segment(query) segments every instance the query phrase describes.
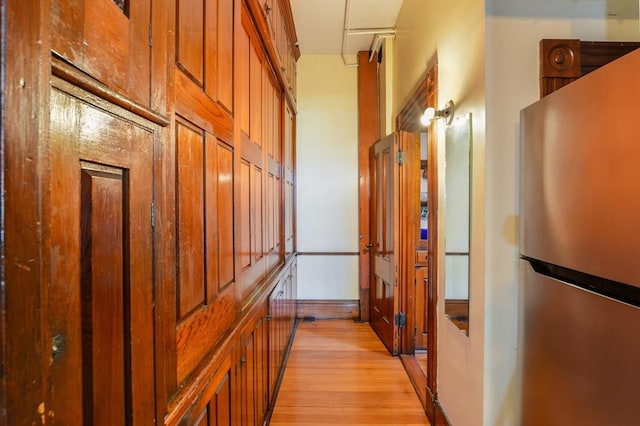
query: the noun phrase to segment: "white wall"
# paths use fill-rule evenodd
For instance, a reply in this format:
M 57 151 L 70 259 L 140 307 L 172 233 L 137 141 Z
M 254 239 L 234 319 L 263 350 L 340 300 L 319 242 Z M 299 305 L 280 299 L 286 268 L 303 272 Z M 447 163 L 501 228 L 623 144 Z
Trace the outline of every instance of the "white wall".
M 518 303 L 518 281 L 516 265 L 518 253 L 518 216 L 517 199 L 519 110 L 538 99 L 538 41 L 543 38 L 580 38 L 586 40 L 640 40 L 638 22 L 638 2 L 626 0 L 485 0 L 451 1 L 405 0 L 397 23 L 398 33 L 395 49 L 394 90 L 394 115 L 401 109 L 425 71 L 436 62 L 439 68 L 439 104 L 453 98 L 457 105 L 456 115 L 473 112 L 473 169 L 471 295 L 470 337 L 466 338 L 444 317 L 442 303 L 438 306 L 439 361 L 438 382 L 439 400 L 453 424 L 513 425 L 518 423 L 518 387 L 516 374 Z M 442 295 L 442 275 L 437 286 Z M 439 128 L 439 137 L 442 141 L 443 131 Z
M 303 55 L 298 62 L 297 135 L 296 142 L 297 178 L 297 250 L 301 253 L 298 258 L 298 296 L 302 299 L 358 299 L 358 255 L 323 255 L 303 253 L 358 253 L 358 199 L 357 68 L 345 67 L 339 55 Z
M 450 99 L 456 103 L 456 116 L 472 113 L 473 145 L 473 184 L 471 230 L 471 246 L 470 335 L 466 336 L 444 316 L 444 238 L 439 238 L 438 257 L 438 336 L 438 398 L 453 425 L 478 425 L 483 417 L 484 284 L 484 203 L 485 61 L 485 5 L 483 0 L 405 0 L 396 23 L 397 31 L 394 53 L 394 117 L 403 107 L 428 69 L 434 64 L 438 65 L 438 95 L 440 108 Z M 444 164 L 444 126 L 438 123 L 438 164 Z M 444 168 L 439 166 L 439 214 L 444 213 Z M 441 237 L 445 234 L 442 220 L 437 231 Z
M 517 425 L 519 396 L 516 370 L 517 347 L 518 291 L 517 263 L 518 249 L 518 155 L 519 111 L 539 98 L 538 67 L 538 44 L 541 38 L 576 38 L 586 40 L 640 40 L 640 34 L 637 19 L 604 19 L 609 12 L 625 18 L 637 17 L 638 2 L 610 0 L 556 1 L 551 2 L 506 0 L 487 0 L 487 58 L 486 187 L 486 235 L 485 250 L 486 266 L 485 289 L 485 310 L 484 425 Z

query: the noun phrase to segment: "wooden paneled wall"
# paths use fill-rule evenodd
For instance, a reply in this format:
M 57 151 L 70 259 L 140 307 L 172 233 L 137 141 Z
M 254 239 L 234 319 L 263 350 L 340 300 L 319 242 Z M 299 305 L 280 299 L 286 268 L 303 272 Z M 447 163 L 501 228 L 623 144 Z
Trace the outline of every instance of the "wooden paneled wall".
M 6 283 L 0 298 L 4 315 L 2 334 L 3 391 L 0 401 L 0 424 L 115 424 L 260 425 L 269 416 L 296 315 L 295 194 L 296 37 L 289 0 L 6 0 L 6 14 L 12 18 L 1 43 L 9 77 L 4 116 L 18 125 L 2 126 L 8 149 L 1 151 L 6 174 L 3 253 L 3 277 Z M 33 199 L 19 195 L 32 190 Z

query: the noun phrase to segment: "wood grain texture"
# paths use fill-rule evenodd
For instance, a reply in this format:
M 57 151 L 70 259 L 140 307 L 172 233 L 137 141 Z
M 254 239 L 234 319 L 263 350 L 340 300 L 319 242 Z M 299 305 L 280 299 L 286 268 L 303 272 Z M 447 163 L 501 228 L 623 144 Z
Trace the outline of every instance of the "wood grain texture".
M 433 403 L 427 391 L 426 370 L 426 354 L 421 356 L 403 355 L 399 357 L 406 372 L 413 386 L 428 417 L 433 421 L 433 416 L 429 413 L 433 411 Z
M 401 425 L 429 425 L 428 420 L 399 359 L 390 356 L 368 324 L 342 320 L 333 320 L 299 324 L 271 422 L 271 426 L 300 425 Z
M 116 405 L 114 398 L 123 398 L 125 417 L 138 424 L 154 421 L 154 360 L 148 356 L 154 348 L 153 322 L 152 237 L 151 228 L 153 128 L 148 128 L 149 123 L 123 110 L 113 106 L 59 79 L 53 79 L 54 88 L 51 98 L 51 172 L 54 177 L 51 187 L 52 200 L 66 200 L 51 212 L 52 273 L 48 304 L 48 324 L 52 336 L 61 336 L 65 341 L 63 349 L 51 362 L 52 395 L 50 408 L 59 422 L 73 424 L 82 414 L 83 399 L 86 421 L 99 417 L 109 421 L 96 406 L 96 399 L 109 399 L 106 405 Z M 97 364 L 113 366 L 114 377 L 108 378 L 99 375 L 103 370 L 92 371 Z M 81 239 L 80 216 L 87 214 L 84 234 Z M 81 190 L 81 169 L 86 171 L 83 178 L 92 180 Z M 81 289 L 85 294 L 83 300 L 78 296 Z M 84 373 L 84 387 L 80 378 Z M 86 400 L 94 397 L 93 404 Z
M 539 58 L 540 68 L 539 72 L 540 84 L 540 94 L 541 98 L 561 88 L 587 74 L 640 47 L 640 42 L 620 42 L 608 41 L 604 42 L 588 41 L 583 41 L 576 39 L 542 39 L 539 44 Z
M 44 192 L 40 189 L 47 185 L 47 177 L 44 170 L 47 163 L 42 154 L 48 150 L 48 142 L 40 136 L 47 133 L 49 71 L 45 60 L 50 54 L 49 36 L 47 24 L 50 2 L 30 0 L 3 0 L 2 16 L 6 30 L 2 32 L 1 48 L 5 56 L 1 66 L 5 67 L 3 132 L 0 153 L 4 166 L 4 186 L 2 195 L 4 214 L 2 226 L 4 233 L 3 245 L 4 255 L 2 262 L 4 284 L 0 290 L 0 300 L 2 312 L 2 369 L 0 405 L 0 424 L 36 424 L 42 422 L 38 409 L 46 395 L 46 379 L 50 347 L 44 340 L 48 337 L 43 321 L 43 305 L 46 300 L 47 253 L 41 249 L 48 232 L 41 226 L 44 216 L 41 208 Z
M 359 286 L 361 297 L 360 302 L 360 320 L 369 321 L 369 293 L 362 290 L 369 290 L 370 272 L 370 251 L 366 246 L 372 241 L 371 236 L 370 211 L 369 207 L 370 197 L 369 151 L 371 147 L 379 138 L 378 72 L 376 60 L 370 62 L 368 52 L 359 52 L 358 57 L 358 162 L 359 184 L 358 194 L 359 204 L 359 248 L 360 252 L 359 261 Z M 362 297 L 366 292 L 365 301 Z

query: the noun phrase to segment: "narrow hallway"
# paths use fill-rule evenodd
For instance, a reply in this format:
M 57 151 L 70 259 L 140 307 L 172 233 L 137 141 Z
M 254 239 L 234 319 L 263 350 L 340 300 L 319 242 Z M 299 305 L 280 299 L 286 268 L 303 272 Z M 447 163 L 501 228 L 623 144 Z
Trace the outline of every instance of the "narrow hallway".
M 288 425 L 429 425 L 428 420 L 399 359 L 390 355 L 368 324 L 344 320 L 327 320 L 314 322 L 300 322 L 295 337 L 271 422 L 271 426 Z

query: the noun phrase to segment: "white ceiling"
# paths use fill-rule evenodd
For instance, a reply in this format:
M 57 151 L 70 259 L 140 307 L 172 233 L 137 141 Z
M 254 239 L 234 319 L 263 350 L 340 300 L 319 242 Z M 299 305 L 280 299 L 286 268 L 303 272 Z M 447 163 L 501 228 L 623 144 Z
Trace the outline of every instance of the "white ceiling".
M 346 29 L 394 28 L 403 0 L 291 0 L 291 3 L 301 54 L 315 54 L 338 55 L 342 54 L 343 34 L 345 27 L 345 13 L 348 6 L 349 12 L 349 21 Z M 369 51 L 374 34 L 360 35 L 347 35 L 345 55 L 355 55 L 359 51 Z

